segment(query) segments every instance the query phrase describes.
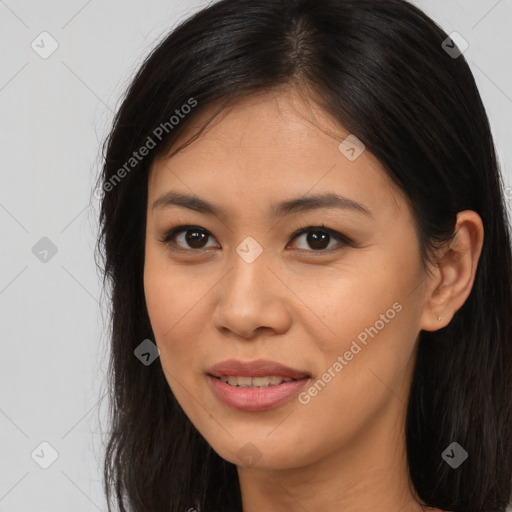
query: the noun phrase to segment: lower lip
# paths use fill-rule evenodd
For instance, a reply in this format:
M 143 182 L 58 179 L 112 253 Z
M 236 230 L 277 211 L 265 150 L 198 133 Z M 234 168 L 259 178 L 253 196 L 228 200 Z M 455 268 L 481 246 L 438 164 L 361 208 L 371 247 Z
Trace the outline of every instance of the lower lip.
M 238 387 L 232 386 L 215 377 L 208 375 L 208 380 L 214 392 L 221 401 L 226 405 L 235 409 L 243 411 L 260 411 L 276 407 L 286 402 L 299 392 L 309 380 L 307 377 L 302 379 L 288 382 L 284 382 L 278 385 L 259 388 L 254 387 L 250 388 Z

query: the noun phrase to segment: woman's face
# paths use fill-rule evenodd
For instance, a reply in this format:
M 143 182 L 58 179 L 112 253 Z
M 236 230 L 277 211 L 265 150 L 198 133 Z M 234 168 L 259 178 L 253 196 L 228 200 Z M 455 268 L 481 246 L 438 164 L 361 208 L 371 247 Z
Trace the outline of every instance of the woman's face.
M 412 374 L 416 344 L 425 305 L 425 273 L 421 265 L 416 232 L 408 203 L 373 155 L 349 141 L 339 145 L 349 135 L 317 107 L 292 91 L 255 95 L 238 103 L 191 144 L 170 158 L 156 159 L 149 177 L 144 283 L 147 306 L 164 373 L 176 398 L 194 425 L 218 454 L 238 466 L 274 469 L 297 468 L 336 455 L 354 463 L 374 464 L 396 450 L 403 433 L 404 418 Z M 345 198 L 323 205 L 320 198 L 329 194 Z M 188 226 L 163 242 L 171 227 Z M 198 128 L 210 112 L 205 112 L 189 129 Z M 280 364 L 296 371 L 289 373 L 271 363 Z M 216 366 L 235 359 L 240 365 Z M 245 367 L 242 363 L 264 361 L 268 362 Z M 177 195 L 190 196 L 190 201 L 176 200 Z M 337 134 L 328 136 L 318 125 Z M 287 376 L 296 380 L 279 384 Z M 301 227 L 310 230 L 294 236 Z

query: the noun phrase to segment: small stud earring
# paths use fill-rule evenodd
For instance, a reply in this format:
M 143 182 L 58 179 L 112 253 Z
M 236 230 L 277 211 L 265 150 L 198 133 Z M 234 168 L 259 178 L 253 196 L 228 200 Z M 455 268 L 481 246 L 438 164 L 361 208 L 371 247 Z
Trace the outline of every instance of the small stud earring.
M 441 321 L 443 319 L 439 316 L 437 317 L 438 321 Z

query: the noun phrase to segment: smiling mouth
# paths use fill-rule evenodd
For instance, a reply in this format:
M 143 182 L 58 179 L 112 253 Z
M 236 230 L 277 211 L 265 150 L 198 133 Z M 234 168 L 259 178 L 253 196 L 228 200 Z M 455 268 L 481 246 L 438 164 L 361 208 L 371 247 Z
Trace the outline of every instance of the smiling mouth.
M 284 383 L 295 381 L 304 379 L 295 379 L 287 377 L 277 376 L 263 376 L 259 377 L 237 376 L 230 376 L 222 375 L 218 377 L 213 375 L 211 376 L 233 387 L 252 388 L 264 388 L 277 386 Z

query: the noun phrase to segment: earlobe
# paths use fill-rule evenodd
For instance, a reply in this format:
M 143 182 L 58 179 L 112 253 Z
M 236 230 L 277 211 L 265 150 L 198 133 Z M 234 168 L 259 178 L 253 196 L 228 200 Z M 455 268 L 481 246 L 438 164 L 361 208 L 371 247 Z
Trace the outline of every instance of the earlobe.
M 446 326 L 450 322 L 457 310 L 461 308 L 471 291 L 474 281 L 483 243 L 484 232 L 482 220 L 478 214 L 471 210 L 465 210 L 458 213 L 454 237 L 440 250 L 433 278 L 427 290 L 420 328 L 427 331 L 435 331 Z

